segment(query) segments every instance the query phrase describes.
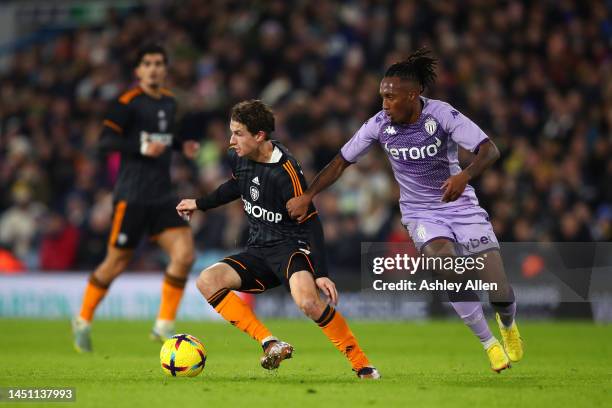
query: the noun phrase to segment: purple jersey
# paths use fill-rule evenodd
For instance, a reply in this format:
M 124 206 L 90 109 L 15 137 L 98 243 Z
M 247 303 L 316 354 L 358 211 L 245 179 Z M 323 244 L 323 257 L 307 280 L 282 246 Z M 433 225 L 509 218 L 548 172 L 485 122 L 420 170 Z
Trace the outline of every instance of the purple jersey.
M 456 209 L 467 206 L 479 205 L 473 188 L 468 184 L 462 194 L 455 202 L 445 203 L 441 201 L 443 194 L 442 185 L 452 175 L 458 174 L 462 170 L 458 161 L 458 145 L 474 153 L 489 137 L 474 123 L 447 103 L 422 97 L 423 108 L 417 122 L 409 125 L 403 125 L 392 123 L 385 113 L 381 111 L 365 122 L 362 126 L 342 148 L 341 153 L 345 160 L 354 162 L 365 153 L 373 143 L 378 142 L 384 149 L 391 163 L 394 175 L 400 187 L 400 207 L 402 214 L 402 222 L 406 224 L 410 215 L 415 211 L 428 210 Z

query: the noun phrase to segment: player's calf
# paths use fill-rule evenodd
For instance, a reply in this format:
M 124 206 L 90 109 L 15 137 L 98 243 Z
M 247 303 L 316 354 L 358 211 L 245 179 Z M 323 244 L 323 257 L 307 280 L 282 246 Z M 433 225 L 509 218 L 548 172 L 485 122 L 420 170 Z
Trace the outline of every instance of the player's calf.
M 344 354 L 351 364 L 353 369 L 357 374 L 359 378 L 368 379 L 378 379 L 380 376 L 375 368 L 371 366 L 365 354 L 361 349 L 355 337 L 341 314 L 332 306 L 327 304 L 320 298 L 314 278 L 310 272 L 306 271 L 295 272 L 290 278 L 289 281 L 291 292 L 295 302 L 305 314 L 315 321 L 338 350 Z
M 249 306 L 231 290 L 241 288 L 241 278 L 233 268 L 224 263 L 217 263 L 203 271 L 196 281 L 196 285 L 207 301 L 224 319 L 259 342 L 264 346 L 264 355 L 269 341 L 279 342 L 264 325 L 258 319 Z M 277 367 L 283 359 L 289 358 L 291 354 L 286 351 L 279 352 L 276 347 L 270 350 L 271 355 L 266 361 L 266 368 L 272 369 Z
M 155 341 L 164 342 L 175 334 L 175 318 L 181 300 L 183 296 L 184 290 L 187 280 L 185 277 L 177 277 L 166 273 L 162 282 L 161 297 L 160 305 L 158 315 L 150 335 L 151 340 Z

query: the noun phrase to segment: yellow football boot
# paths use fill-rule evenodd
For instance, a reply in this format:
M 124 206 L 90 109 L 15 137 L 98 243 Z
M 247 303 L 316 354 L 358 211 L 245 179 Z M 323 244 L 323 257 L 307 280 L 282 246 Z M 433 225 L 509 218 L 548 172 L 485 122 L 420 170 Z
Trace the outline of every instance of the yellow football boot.
M 500 343 L 497 341 L 487 348 L 486 352 L 489 359 L 492 370 L 498 373 L 507 368 L 510 368 L 511 364 L 509 359 Z
M 505 351 L 509 358 L 513 362 L 517 362 L 521 360 L 524 354 L 523 347 L 523 342 L 518 329 L 515 321 L 510 328 L 506 328 L 501 321 L 500 317 L 498 313 L 496 313 L 496 318 L 501 334 Z

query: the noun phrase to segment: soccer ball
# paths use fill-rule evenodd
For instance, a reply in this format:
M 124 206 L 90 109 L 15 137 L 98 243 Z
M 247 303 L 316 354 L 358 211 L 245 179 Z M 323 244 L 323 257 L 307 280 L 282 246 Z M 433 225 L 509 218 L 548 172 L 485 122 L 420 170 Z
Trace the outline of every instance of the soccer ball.
M 160 352 L 160 359 L 162 370 L 167 376 L 184 377 L 193 377 L 198 375 L 204 368 L 206 360 L 206 351 L 202 343 L 194 336 L 187 334 L 177 334 L 165 341 Z

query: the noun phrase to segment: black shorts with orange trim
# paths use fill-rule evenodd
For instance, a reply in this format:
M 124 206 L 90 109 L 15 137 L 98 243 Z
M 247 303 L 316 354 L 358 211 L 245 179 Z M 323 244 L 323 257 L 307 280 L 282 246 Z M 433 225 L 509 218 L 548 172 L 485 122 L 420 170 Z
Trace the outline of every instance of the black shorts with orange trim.
M 295 244 L 281 245 L 268 248 L 259 248 L 249 247 L 246 251 L 226 257 L 219 261 L 232 267 L 238 273 L 242 282 L 238 291 L 252 293 L 260 293 L 284 284 L 289 290 L 289 279 L 294 273 L 305 270 L 314 275 L 313 259 L 306 245 Z
M 188 227 L 188 223 L 178 215 L 175 208 L 176 203 L 172 202 L 151 205 L 130 203 L 123 201 L 115 201 L 111 229 L 108 244 L 117 248 L 124 249 L 131 249 L 136 247 L 139 243 L 141 238 L 146 235 L 153 239 L 165 230 L 172 228 L 183 227 Z

